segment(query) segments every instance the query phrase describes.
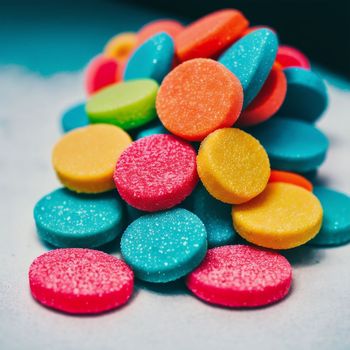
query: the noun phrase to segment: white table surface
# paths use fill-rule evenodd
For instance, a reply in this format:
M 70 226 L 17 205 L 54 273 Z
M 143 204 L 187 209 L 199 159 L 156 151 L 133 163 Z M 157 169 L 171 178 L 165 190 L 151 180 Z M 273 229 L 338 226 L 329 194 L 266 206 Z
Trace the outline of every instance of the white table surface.
M 251 349 L 258 345 L 260 349 L 350 349 L 350 245 L 331 249 L 316 249 L 301 247 L 286 254 L 294 268 L 294 278 L 292 292 L 285 300 L 270 307 L 251 310 L 231 310 L 210 306 L 192 297 L 180 283 L 170 286 L 136 286 L 135 295 L 127 306 L 113 312 L 93 317 L 68 316 L 42 307 L 32 299 L 29 291 L 27 274 L 29 266 L 33 259 L 48 250 L 37 238 L 32 217 L 33 206 L 39 198 L 59 185 L 50 164 L 50 150 L 60 135 L 59 116 L 65 108 L 83 98 L 81 74 L 61 74 L 46 79 L 15 67 L 0 69 L 0 299 L 0 350 L 25 349 L 69 350 L 74 349 L 153 349 Z M 321 180 L 334 188 L 350 193 L 350 93 L 329 85 L 331 102 L 329 110 L 319 124 L 329 137 L 331 145 L 327 160 L 321 169 Z M 117 249 L 111 249 L 112 254 L 117 254 Z

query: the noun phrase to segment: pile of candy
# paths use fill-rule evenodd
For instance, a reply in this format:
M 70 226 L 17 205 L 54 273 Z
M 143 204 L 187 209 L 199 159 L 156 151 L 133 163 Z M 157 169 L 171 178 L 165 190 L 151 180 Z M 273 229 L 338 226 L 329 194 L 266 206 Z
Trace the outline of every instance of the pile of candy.
M 297 49 L 280 45 L 275 31 L 266 27 L 251 27 L 241 11 L 226 9 L 208 15 L 185 27 L 174 20 L 159 20 L 146 25 L 137 33 L 122 33 L 111 39 L 102 54 L 91 61 L 86 71 L 87 103 L 72 108 L 62 116 L 62 124 L 65 134 L 54 147 L 52 159 L 54 169 L 63 186 L 40 199 L 33 210 L 39 238 L 60 249 L 51 250 L 35 259 L 28 272 L 32 296 L 46 306 L 70 313 L 99 313 L 125 304 L 132 295 L 134 278 L 155 283 L 166 283 L 186 276 L 186 285 L 195 296 L 209 303 L 230 307 L 254 307 L 266 305 L 284 298 L 290 290 L 293 270 L 287 259 L 275 250 L 290 249 L 309 242 L 315 246 L 344 244 L 350 241 L 350 200 L 348 196 L 323 187 L 314 187 L 309 179 L 325 159 L 328 147 L 327 137 L 313 125 L 326 109 L 328 99 L 325 84 L 310 68 L 309 60 Z M 92 248 L 101 247 L 112 241 L 117 245 L 119 235 L 122 260 Z

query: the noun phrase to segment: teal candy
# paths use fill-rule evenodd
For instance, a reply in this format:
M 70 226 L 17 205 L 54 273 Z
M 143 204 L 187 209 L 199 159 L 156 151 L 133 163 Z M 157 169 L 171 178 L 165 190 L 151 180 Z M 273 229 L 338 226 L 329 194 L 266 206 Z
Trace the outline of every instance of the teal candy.
M 124 74 L 124 80 L 144 78 L 155 79 L 159 84 L 171 68 L 174 56 L 174 43 L 172 38 L 167 34 L 162 32 L 155 35 L 142 44 L 131 56 L 126 66 Z
M 88 126 L 89 122 L 87 115 L 85 111 L 85 103 L 81 103 L 74 106 L 70 108 L 65 111 L 61 118 L 61 125 L 62 129 L 64 132 L 68 132 L 74 129 L 81 127 Z
M 328 103 L 328 96 L 326 86 L 323 80 L 316 74 L 309 70 L 298 68 L 288 68 L 284 70 L 287 80 L 287 94 L 283 104 L 277 114 L 288 117 L 300 119 L 309 122 L 315 122 L 323 113 L 327 107 Z
M 253 128 L 247 129 L 247 132 L 251 134 L 259 140 L 267 152 L 269 157 L 272 168 L 282 170 L 297 172 L 308 172 L 316 169 L 322 164 L 325 159 L 329 144 L 328 140 L 324 134 L 312 125 L 303 121 L 276 116 L 268 121 Z
M 259 92 L 268 76 L 275 60 L 278 48 L 278 39 L 275 33 L 266 28 L 263 28 L 252 32 L 245 36 L 235 43 L 219 57 L 219 62 L 228 68 L 240 81 L 242 85 L 244 94 L 244 101 L 243 108 L 247 107 L 250 102 L 254 99 Z
M 207 247 L 207 236 L 204 224 L 201 221 L 196 215 L 184 209 L 178 208 L 169 210 L 145 215 L 139 218 L 129 225 L 122 236 L 121 243 L 121 253 L 126 262 L 133 270 L 135 274 L 139 279 L 150 282 L 161 283 L 172 281 L 182 277 L 190 272 L 199 265 L 206 253 Z
M 199 184 L 190 197 L 192 200 L 192 210 L 203 222 L 206 228 L 209 247 L 215 247 L 234 243 L 236 235 L 233 226 L 231 214 L 232 209 L 232 205 L 229 205 L 217 200 L 208 193 L 202 184 Z
M 115 191 L 96 195 L 77 194 L 66 189 L 60 188 L 45 196 L 36 203 L 34 210 L 34 219 L 36 224 L 39 237 L 43 240 L 57 247 L 77 247 L 92 248 L 100 246 L 115 239 L 123 230 L 125 217 L 123 205 Z
M 318 246 L 332 246 L 341 245 L 350 242 L 350 197 L 344 194 L 325 187 L 320 187 L 316 186 L 314 189 L 314 193 L 321 203 L 323 210 L 323 221 L 321 229 L 314 239 L 310 241 L 310 244 Z
M 136 135 L 136 139 L 138 139 L 156 134 L 166 134 L 170 133 L 162 126 L 164 125 L 157 125 L 149 128 L 147 128 L 141 131 Z

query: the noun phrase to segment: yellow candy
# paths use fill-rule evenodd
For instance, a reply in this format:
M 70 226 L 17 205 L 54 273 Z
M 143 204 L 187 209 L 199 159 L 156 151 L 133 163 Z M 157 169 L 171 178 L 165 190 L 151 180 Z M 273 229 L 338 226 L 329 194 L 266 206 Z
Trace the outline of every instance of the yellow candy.
M 320 202 L 313 193 L 299 186 L 286 183 L 269 183 L 263 193 L 249 202 L 239 205 L 233 207 L 232 212 L 233 223 L 236 230 L 243 238 L 250 242 L 263 247 L 277 249 L 287 249 L 296 247 L 305 243 L 314 237 L 319 231 L 322 223 L 323 211 Z
M 200 178 L 209 193 L 214 197 L 223 202 L 233 204 L 239 204 L 250 200 L 262 192 L 266 186 L 270 173 L 270 166 L 268 157 L 264 149 L 256 139 L 247 133 L 241 130 L 233 128 L 223 128 L 215 131 L 206 137 L 202 142 L 198 153 L 197 162 L 197 169 Z
M 122 33 L 116 36 L 109 40 L 104 50 L 105 57 L 113 58 L 117 60 L 122 62 L 126 60 L 137 44 L 137 34 L 130 32 L 125 32 L 127 33 Z
M 53 166 L 62 184 L 73 191 L 87 193 L 95 193 L 104 192 L 115 188 L 113 180 L 113 174 L 118 158 L 123 151 L 132 141 L 129 135 L 117 126 L 104 124 L 96 124 L 74 130 L 62 137 L 60 141 L 56 144 L 53 151 L 52 160 Z

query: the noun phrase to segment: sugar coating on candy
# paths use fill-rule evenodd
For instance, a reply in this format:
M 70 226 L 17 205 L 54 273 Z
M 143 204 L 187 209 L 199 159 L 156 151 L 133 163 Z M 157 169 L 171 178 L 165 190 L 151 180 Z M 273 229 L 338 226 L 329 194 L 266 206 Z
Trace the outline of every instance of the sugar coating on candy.
M 310 63 L 307 57 L 299 50 L 293 47 L 284 45 L 280 45 L 277 52 L 276 61 L 284 68 L 294 67 L 298 67 L 306 69 L 310 69 Z
M 248 20 L 244 16 L 240 11 L 229 9 L 223 9 L 207 15 L 201 18 L 189 25 L 177 35 L 175 39 L 176 49 L 176 54 L 180 61 L 183 61 L 201 57 L 208 58 L 213 57 L 218 54 L 236 40 L 249 24 Z
M 268 76 L 275 60 L 278 47 L 278 39 L 275 33 L 264 27 L 263 29 L 256 30 L 245 36 L 235 43 L 219 57 L 219 62 L 221 63 L 237 76 L 242 85 L 244 93 L 244 102 L 243 106 L 247 107 L 254 98 L 256 97 Z
M 253 198 L 263 191 L 268 181 L 270 170 L 269 159 L 264 149 L 256 139 L 247 133 L 241 130 L 233 128 L 224 128 L 216 131 L 207 136 L 201 144 L 198 154 L 197 161 L 197 168 L 200 179 L 210 194 L 217 199 L 223 202 L 231 204 L 236 204 L 245 202 Z
M 86 105 L 86 111 L 91 123 L 104 123 L 116 125 L 126 130 L 132 129 L 143 125 L 156 118 L 155 102 L 158 89 L 158 85 L 156 81 L 149 79 L 140 79 L 114 84 L 93 95 L 88 101 Z
M 53 250 L 40 256 L 34 260 L 29 269 L 29 280 L 32 296 L 39 302 L 47 307 L 74 314 L 93 314 L 102 312 L 116 308 L 126 303 L 132 294 L 133 288 L 133 272 L 123 261 L 112 256 L 96 250 L 72 248 Z
M 287 80 L 287 93 L 283 104 L 280 109 L 278 114 L 288 117 L 300 119 L 309 122 L 314 122 L 319 119 L 326 109 L 328 104 L 328 95 L 325 83 L 318 75 L 308 69 L 298 68 L 288 68 L 284 70 Z
M 124 72 L 124 80 L 127 80 L 143 78 L 148 78 L 153 79 L 159 83 L 163 80 L 164 76 L 170 71 L 174 56 L 174 43 L 172 38 L 166 33 L 162 32 L 151 37 L 135 50 L 129 59 Z
M 89 124 L 89 120 L 86 113 L 85 108 L 85 103 L 81 103 L 73 106 L 65 111 L 62 116 L 61 119 L 61 123 L 62 129 L 64 132 L 68 132 L 77 128 L 86 126 Z
M 317 246 L 335 246 L 344 244 L 350 242 L 350 197 L 343 193 L 321 186 L 316 186 L 314 189 L 314 194 L 320 201 L 323 208 L 324 215 L 321 229 L 314 239 L 310 241 L 310 244 Z
M 264 122 L 275 114 L 281 106 L 285 98 L 287 90 L 287 81 L 284 73 L 280 66 L 274 64 L 270 73 L 259 93 L 242 113 L 237 121 L 236 126 L 245 127 L 255 125 Z
M 159 91 L 156 102 L 156 107 L 159 118 L 167 130 L 180 137 L 192 141 L 200 141 L 214 130 L 224 127 L 231 127 L 237 119 L 241 111 L 243 98 L 243 94 L 241 85 L 237 78 L 228 70 L 222 65 L 215 61 L 208 59 L 193 59 L 178 66 L 165 77 Z
M 142 27 L 137 34 L 138 38 L 138 44 L 140 45 L 154 35 L 162 32 L 166 33 L 173 38 L 179 34 L 183 29 L 183 25 L 179 22 L 174 20 L 166 19 L 159 19 L 161 20 L 156 20 L 149 23 Z
M 207 236 L 205 228 L 200 219 L 192 213 L 184 209 L 178 208 L 170 210 L 144 215 L 129 225 L 122 236 L 121 243 L 121 252 L 125 260 L 133 269 L 138 278 L 146 281 L 158 283 L 168 282 L 179 278 L 185 275 L 197 267 L 204 257 L 207 249 Z
M 273 170 L 271 170 L 270 179 L 269 177 L 269 182 L 279 182 L 290 183 L 304 188 L 307 190 L 312 192 L 313 188 L 313 186 L 311 182 L 303 176 L 299 174 L 294 173 L 285 171 Z
M 90 95 L 116 82 L 117 80 L 118 62 L 111 58 L 100 55 L 92 60 L 89 64 L 86 70 L 85 75 L 85 88 L 88 95 Z
M 191 209 L 203 222 L 206 228 L 208 237 L 208 243 L 209 247 L 219 246 L 229 244 L 233 242 L 236 235 L 233 226 L 231 216 L 231 205 L 225 204 L 211 196 L 200 183 L 189 198 Z
M 170 208 L 182 202 L 193 190 L 198 180 L 196 165 L 196 154 L 191 145 L 171 135 L 153 135 L 138 140 L 125 150 L 119 159 L 114 174 L 114 178 L 115 184 L 120 195 L 127 203 L 136 208 L 145 211 L 156 211 Z
M 66 134 L 58 141 L 53 150 L 52 157 L 52 163 L 58 177 L 64 186 L 76 192 L 91 193 L 105 192 L 114 188 L 113 177 L 113 172 L 117 161 L 120 155 L 123 151 L 132 141 L 129 135 L 121 129 L 113 125 L 99 124 L 97 125 L 92 125 L 74 130 Z
M 289 292 L 292 280 L 292 270 L 291 266 L 285 257 L 277 253 L 253 247 L 242 245 L 228 245 L 208 250 L 206 257 L 197 269 L 192 272 L 187 278 L 187 286 L 197 297 L 209 303 L 230 307 L 255 307 L 267 305 L 278 301 L 286 296 Z
M 269 156 L 272 168 L 282 170 L 297 172 L 308 172 L 317 169 L 325 160 L 329 144 L 327 137 L 318 129 L 308 123 L 294 119 L 276 116 L 266 122 L 246 130 L 259 140 L 267 152 Z
M 275 249 L 290 249 L 301 245 L 312 239 L 319 231 L 321 227 L 323 214 L 321 204 L 315 195 L 302 187 L 286 183 L 269 183 L 264 191 L 258 196 L 246 203 L 232 207 L 232 215 L 234 227 L 237 233 L 249 242 L 263 247 Z
M 34 209 L 34 217 L 40 238 L 57 247 L 82 247 L 91 248 L 103 245 L 115 239 L 122 232 L 125 217 L 123 205 L 115 192 L 109 192 L 97 195 L 91 195 L 77 194 L 64 188 L 60 188 L 46 195 L 37 202 Z
M 112 58 L 120 62 L 126 61 L 136 46 L 137 44 L 137 35 L 132 32 L 124 32 L 126 33 L 121 33 L 115 36 L 109 40 L 104 49 L 104 55 L 107 57 Z

